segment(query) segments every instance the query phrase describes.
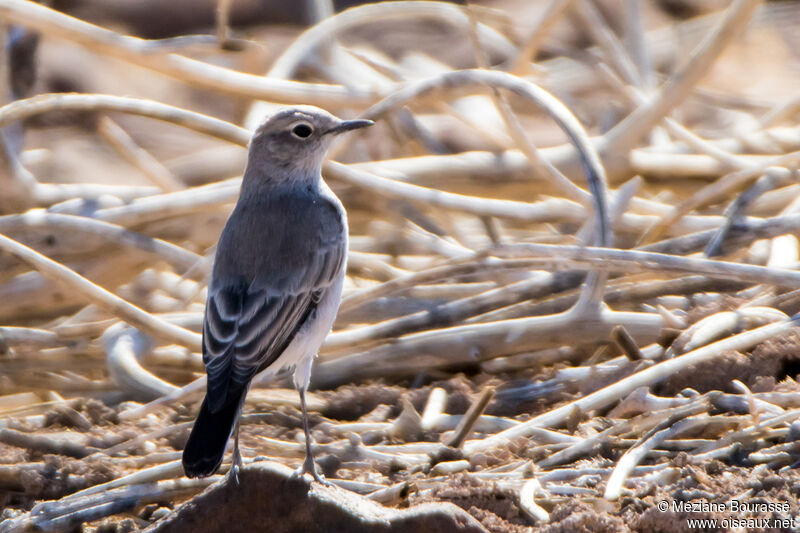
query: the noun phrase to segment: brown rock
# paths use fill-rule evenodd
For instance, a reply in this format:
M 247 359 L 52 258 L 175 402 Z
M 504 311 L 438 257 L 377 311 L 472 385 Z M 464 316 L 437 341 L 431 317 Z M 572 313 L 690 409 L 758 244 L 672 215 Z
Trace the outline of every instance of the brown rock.
M 279 464 L 264 462 L 248 466 L 239 472 L 239 486 L 224 481 L 214 484 L 201 494 L 178 507 L 170 516 L 147 529 L 146 533 L 202 533 L 223 532 L 227 533 L 268 531 L 272 533 L 396 533 L 412 531 L 416 533 L 487 533 L 480 523 L 463 510 L 449 503 L 435 503 L 423 504 L 406 509 L 387 508 L 357 494 L 335 487 L 327 487 L 312 482 L 307 478 L 293 478 L 291 469 Z

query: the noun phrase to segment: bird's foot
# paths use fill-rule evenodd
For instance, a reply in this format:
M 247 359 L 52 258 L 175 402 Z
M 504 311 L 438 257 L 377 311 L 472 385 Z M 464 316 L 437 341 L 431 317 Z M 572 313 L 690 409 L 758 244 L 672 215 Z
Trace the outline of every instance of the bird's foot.
M 233 484 L 234 486 L 238 487 L 239 483 L 239 478 L 238 476 L 240 468 L 238 464 L 232 464 L 230 469 L 227 475 L 228 482 Z
M 317 468 L 312 456 L 306 456 L 303 465 L 294 471 L 293 477 L 300 478 L 305 474 L 308 473 L 312 475 L 315 481 L 325 486 L 333 486 L 330 482 L 326 480 L 322 474 L 317 471 Z
M 241 455 L 239 451 L 238 446 L 236 446 L 233 455 L 231 466 L 227 476 L 228 481 L 234 484 L 237 488 L 239 484 L 239 479 L 238 475 L 243 463 Z

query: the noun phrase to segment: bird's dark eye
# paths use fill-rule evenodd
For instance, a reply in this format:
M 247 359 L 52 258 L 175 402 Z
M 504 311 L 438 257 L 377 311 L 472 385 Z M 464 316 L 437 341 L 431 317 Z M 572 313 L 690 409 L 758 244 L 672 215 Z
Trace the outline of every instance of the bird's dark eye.
M 308 138 L 313 132 L 312 127 L 306 124 L 299 124 L 294 126 L 292 130 L 293 135 L 299 138 Z

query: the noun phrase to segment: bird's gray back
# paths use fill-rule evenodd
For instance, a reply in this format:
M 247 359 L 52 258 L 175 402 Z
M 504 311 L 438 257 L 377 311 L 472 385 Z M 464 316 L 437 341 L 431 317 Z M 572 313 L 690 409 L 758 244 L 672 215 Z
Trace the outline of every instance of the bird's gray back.
M 211 291 L 218 285 L 222 278 L 229 280 L 235 278 L 255 288 L 267 288 L 282 292 L 296 292 L 299 288 L 296 284 L 303 279 L 316 277 L 306 270 L 316 265 L 315 256 L 322 250 L 346 246 L 346 232 L 343 210 L 334 196 L 305 190 L 279 189 L 267 194 L 251 195 L 238 203 L 227 223 L 218 243 L 211 285 Z

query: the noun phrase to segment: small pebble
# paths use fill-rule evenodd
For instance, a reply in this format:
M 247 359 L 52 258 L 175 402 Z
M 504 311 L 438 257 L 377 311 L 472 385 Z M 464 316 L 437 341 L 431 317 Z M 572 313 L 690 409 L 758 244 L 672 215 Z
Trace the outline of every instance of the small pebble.
M 431 475 L 446 475 L 466 470 L 471 466 L 468 460 L 458 460 L 456 461 L 441 462 L 436 464 L 431 470 Z

